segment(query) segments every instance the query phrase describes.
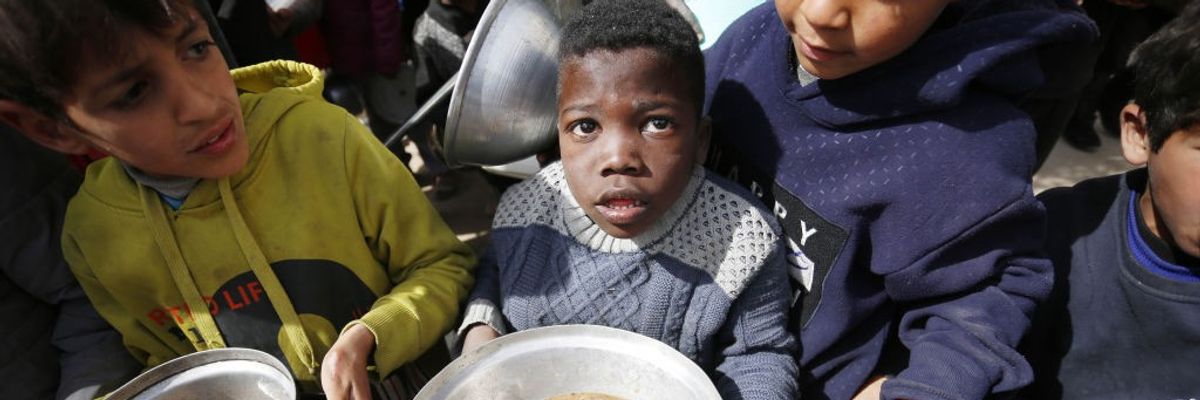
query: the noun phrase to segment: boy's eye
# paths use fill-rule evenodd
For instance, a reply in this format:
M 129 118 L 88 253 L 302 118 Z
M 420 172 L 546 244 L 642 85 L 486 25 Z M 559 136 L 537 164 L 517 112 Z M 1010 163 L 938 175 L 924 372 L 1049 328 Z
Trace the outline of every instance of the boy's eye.
M 137 104 L 144 96 L 149 86 L 148 82 L 144 81 L 139 81 L 135 83 L 116 100 L 114 104 L 119 108 L 128 108 Z
M 210 47 L 215 45 L 215 43 L 207 39 L 200 42 L 195 43 L 187 48 L 187 54 L 189 57 L 196 58 L 204 57 L 208 52 Z
M 649 133 L 661 133 L 670 130 L 674 124 L 670 119 L 659 117 L 654 117 L 647 121 L 642 128 L 643 131 Z
M 582 137 L 587 137 L 593 135 L 598 128 L 598 124 L 590 120 L 583 120 L 574 123 L 567 129 L 574 135 Z

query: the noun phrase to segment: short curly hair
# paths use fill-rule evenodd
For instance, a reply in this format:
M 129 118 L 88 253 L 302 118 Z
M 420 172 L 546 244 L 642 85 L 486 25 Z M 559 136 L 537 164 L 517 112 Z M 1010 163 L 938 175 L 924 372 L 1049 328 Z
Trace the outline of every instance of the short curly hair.
M 0 0 L 0 98 L 18 102 L 53 118 L 64 118 L 61 102 L 75 82 L 80 71 L 94 66 L 81 64 L 79 60 L 89 58 L 101 62 L 117 62 L 128 53 L 126 34 L 135 28 L 157 33 L 170 28 L 186 10 L 194 8 L 193 0 Z
M 597 50 L 618 51 L 637 48 L 645 48 L 655 52 L 674 63 L 684 78 L 698 114 L 702 111 L 705 89 L 705 76 L 703 56 L 700 50 L 698 39 L 690 24 L 674 9 L 661 0 L 596 0 L 587 5 L 569 19 L 562 31 L 558 57 L 560 64 L 573 57 L 581 57 Z
M 1200 23 L 1200 1 L 1192 1 L 1181 14 L 1141 44 L 1131 58 L 1132 62 L 1130 66 L 1134 75 L 1134 100 L 1144 112 L 1152 151 L 1157 152 L 1173 133 L 1200 123 Z

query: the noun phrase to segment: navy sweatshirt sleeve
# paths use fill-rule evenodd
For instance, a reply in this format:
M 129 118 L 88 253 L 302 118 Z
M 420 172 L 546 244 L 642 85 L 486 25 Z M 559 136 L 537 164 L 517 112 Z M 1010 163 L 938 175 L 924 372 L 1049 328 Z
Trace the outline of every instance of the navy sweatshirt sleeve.
M 923 189 L 890 193 L 887 206 L 871 224 L 869 232 L 873 255 L 870 261 L 872 272 L 884 278 L 883 288 L 899 312 L 898 337 L 908 351 L 907 366 L 884 386 L 884 399 L 981 399 L 992 393 L 1014 391 L 1032 381 L 1032 369 L 1016 348 L 1029 326 L 1035 306 L 1050 295 L 1053 277 L 1051 264 L 1041 253 L 1044 240 L 1044 209 L 1032 194 L 1031 181 L 1033 125 L 999 98 L 981 95 L 968 98 L 946 117 L 931 115 L 930 119 L 944 121 L 939 133 L 926 136 L 954 138 L 939 144 L 943 155 L 922 161 L 923 172 L 906 183 Z M 959 132 L 954 126 L 983 114 L 997 118 L 988 134 Z
M 1015 348 L 1028 326 L 1035 304 L 1048 295 L 1052 280 L 1050 264 L 1036 253 L 1041 239 L 1042 212 L 1031 196 L 1021 196 L 994 213 L 986 216 L 962 233 L 900 270 L 887 274 L 885 285 L 890 296 L 910 308 L 903 314 L 899 328 L 899 338 L 910 351 L 909 366 L 884 385 L 884 399 L 944 398 L 949 399 L 982 399 L 990 393 L 1016 390 L 1032 380 L 1032 370 Z

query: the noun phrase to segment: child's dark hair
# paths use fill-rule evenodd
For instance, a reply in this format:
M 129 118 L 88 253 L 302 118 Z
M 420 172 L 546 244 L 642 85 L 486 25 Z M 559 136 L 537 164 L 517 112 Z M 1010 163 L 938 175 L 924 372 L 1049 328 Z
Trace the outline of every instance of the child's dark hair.
M 1135 77 L 1134 88 L 1134 100 L 1144 113 L 1152 151 L 1157 152 L 1172 133 L 1200 123 L 1200 22 L 1200 1 L 1193 1 L 1182 13 L 1139 46 L 1132 57 L 1131 69 Z
M 650 49 L 676 65 L 689 86 L 689 94 L 695 102 L 697 113 L 701 112 L 704 96 L 704 64 L 697 37 L 690 24 L 674 9 L 661 0 L 597 0 L 587 5 L 569 20 L 563 29 L 558 58 L 561 63 L 573 57 L 580 57 L 597 50 L 619 51 L 636 48 Z
M 193 7 L 192 0 L 0 0 L 0 98 L 21 103 L 52 118 L 65 120 L 61 104 L 66 91 L 70 89 L 81 71 L 97 65 L 85 65 L 79 60 L 94 60 L 102 62 L 117 62 L 128 53 L 127 34 L 137 29 L 158 33 L 169 28 Z

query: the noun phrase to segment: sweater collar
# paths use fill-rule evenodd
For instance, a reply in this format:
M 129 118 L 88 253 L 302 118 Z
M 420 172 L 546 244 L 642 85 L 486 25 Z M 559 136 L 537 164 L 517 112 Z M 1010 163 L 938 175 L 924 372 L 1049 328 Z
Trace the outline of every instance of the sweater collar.
M 139 183 L 152 189 L 158 193 L 176 199 L 185 199 L 200 180 L 199 178 L 189 177 L 156 177 L 145 173 L 139 169 L 123 162 L 119 162 L 131 179 Z
M 1127 202 L 1125 231 L 1131 252 L 1135 259 L 1145 268 L 1155 274 L 1174 281 L 1192 283 L 1200 283 L 1200 271 L 1171 262 L 1160 255 L 1143 234 L 1143 229 L 1138 229 L 1145 225 L 1137 204 L 1140 192 L 1131 189 Z M 1145 233 L 1150 234 L 1149 229 L 1145 228 Z M 1153 236 L 1150 240 L 1161 240 Z
M 632 238 L 620 238 L 609 235 L 596 224 L 576 201 L 567 184 L 565 178 L 561 180 L 559 189 L 563 212 L 563 222 L 568 233 L 580 243 L 594 250 L 611 253 L 631 252 L 646 249 L 664 237 L 673 228 L 695 200 L 706 173 L 702 167 L 697 166 L 693 169 L 691 178 L 681 195 L 671 207 L 646 231 Z

